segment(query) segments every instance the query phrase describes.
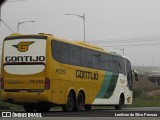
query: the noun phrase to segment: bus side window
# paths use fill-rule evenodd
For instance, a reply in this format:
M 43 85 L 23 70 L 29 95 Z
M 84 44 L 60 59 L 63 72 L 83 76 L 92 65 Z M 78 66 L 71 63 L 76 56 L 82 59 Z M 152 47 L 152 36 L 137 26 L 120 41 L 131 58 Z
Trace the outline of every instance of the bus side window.
M 112 58 L 114 57 L 110 56 L 110 71 L 113 72 L 117 69 L 116 68 L 115 63 L 114 63 Z
M 129 89 L 133 90 L 132 89 L 133 86 L 132 83 L 133 85 L 132 80 L 132 71 L 130 62 L 126 59 L 126 66 L 127 74 L 127 78 Z
M 110 71 L 110 56 L 111 55 L 107 54 L 102 53 L 101 56 L 101 60 L 100 60 L 102 63 L 102 70 L 109 71 Z
M 81 57 L 81 48 L 77 46 L 71 45 L 70 46 L 70 64 L 72 65 L 76 65 L 81 66 L 81 60 L 82 62 Z
M 56 60 L 60 62 L 62 62 L 62 53 L 61 46 L 62 48 L 61 44 L 62 45 L 60 42 L 56 41 L 52 41 L 52 57 Z
M 96 51 L 92 51 L 91 59 L 92 63 L 92 68 L 98 69 L 102 69 L 102 65 L 101 64 L 102 62 L 100 60 L 101 53 Z
M 69 44 L 63 43 L 62 44 L 62 54 L 61 52 L 62 56 L 62 63 L 64 63 L 69 64 L 70 62 L 70 51 Z
M 111 67 L 111 71 L 114 72 L 119 73 L 120 69 L 120 65 L 118 61 L 118 57 L 116 56 L 111 56 L 111 60 L 110 63 Z
M 91 50 L 82 48 L 81 52 L 82 60 L 82 66 L 87 67 L 91 67 Z
M 125 75 L 126 75 L 125 68 L 125 62 L 124 58 L 119 58 L 120 71 L 120 73 L 124 74 Z

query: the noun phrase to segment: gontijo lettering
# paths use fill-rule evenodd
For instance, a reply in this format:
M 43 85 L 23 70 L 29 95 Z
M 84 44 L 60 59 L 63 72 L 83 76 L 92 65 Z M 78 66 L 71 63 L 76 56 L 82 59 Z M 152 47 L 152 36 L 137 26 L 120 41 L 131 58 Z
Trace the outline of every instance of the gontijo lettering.
M 5 59 L 6 62 L 44 62 L 45 60 L 45 56 L 6 56 Z
M 98 80 L 98 73 L 94 72 L 85 71 L 81 70 L 76 70 L 76 77 L 79 78 L 83 78 L 87 79 Z

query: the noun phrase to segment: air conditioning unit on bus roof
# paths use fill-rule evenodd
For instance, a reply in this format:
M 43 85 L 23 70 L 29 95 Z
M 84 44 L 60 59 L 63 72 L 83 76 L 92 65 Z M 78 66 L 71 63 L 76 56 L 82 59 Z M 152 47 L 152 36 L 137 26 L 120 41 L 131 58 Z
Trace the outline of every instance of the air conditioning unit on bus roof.
M 49 35 L 54 36 L 52 34 L 40 33 L 37 34 L 44 35 Z

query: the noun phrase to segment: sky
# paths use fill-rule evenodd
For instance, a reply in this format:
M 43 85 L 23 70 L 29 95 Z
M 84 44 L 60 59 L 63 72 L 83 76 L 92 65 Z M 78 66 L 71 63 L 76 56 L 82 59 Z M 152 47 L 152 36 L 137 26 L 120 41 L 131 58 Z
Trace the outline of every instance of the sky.
M 110 52 L 115 52 L 122 55 L 124 50 L 124 55 L 131 60 L 132 65 L 153 66 L 160 66 L 160 13 L 159 15 L 160 7 L 160 0 L 9 0 L 1 6 L 1 18 L 12 30 L 11 32 L 1 21 L 0 26 L 0 45 L 2 46 L 3 39 L 7 36 L 13 33 L 12 31 L 17 32 L 18 22 L 31 21 L 36 21 L 34 22 L 27 22 L 19 26 L 19 33 L 23 34 L 27 34 L 48 33 L 53 35 L 57 37 L 67 39 L 72 41 L 76 40 L 83 41 L 84 39 L 83 19 L 79 17 L 72 15 L 64 15 L 67 13 L 79 15 L 85 14 L 85 23 L 86 27 L 85 32 L 86 36 L 86 42 L 94 44 L 101 46 Z

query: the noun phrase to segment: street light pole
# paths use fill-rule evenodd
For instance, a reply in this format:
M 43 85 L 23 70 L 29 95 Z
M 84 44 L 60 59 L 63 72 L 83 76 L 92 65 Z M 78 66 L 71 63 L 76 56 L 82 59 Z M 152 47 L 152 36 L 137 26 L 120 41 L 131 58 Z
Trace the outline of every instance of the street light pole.
M 7 1 L 7 0 L 3 3 L 10 2 L 15 2 L 22 1 L 26 1 L 24 0 L 17 0 Z M 0 4 L 0 19 L 2 19 L 2 6 Z M 1 26 L 1 20 L 0 22 L 0 28 Z
M 79 17 L 83 19 L 83 23 L 84 31 L 84 43 L 85 41 L 85 14 L 83 12 L 83 15 L 71 14 L 67 13 L 64 15 L 71 15 Z
M 1 4 L 0 6 L 0 21 L 1 19 Z M 1 27 L 1 20 L 0 22 L 0 29 Z
M 18 34 L 19 30 L 20 25 L 28 22 L 36 22 L 34 21 L 25 21 L 21 22 L 18 22 L 17 31 Z
M 123 53 L 124 56 L 124 48 L 118 50 L 121 50 Z
M 85 41 L 85 14 L 83 12 L 83 19 L 84 23 L 83 21 L 84 27 L 84 43 Z

